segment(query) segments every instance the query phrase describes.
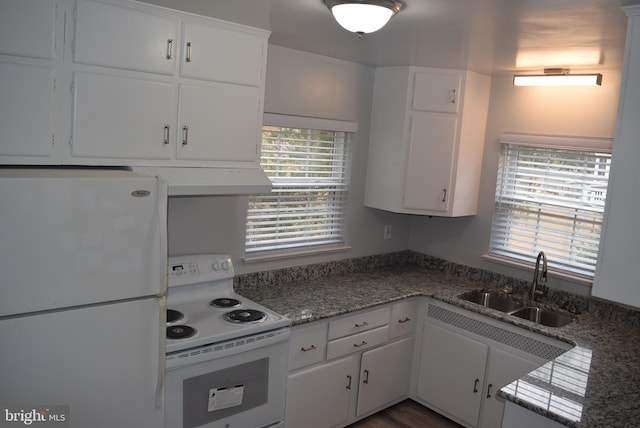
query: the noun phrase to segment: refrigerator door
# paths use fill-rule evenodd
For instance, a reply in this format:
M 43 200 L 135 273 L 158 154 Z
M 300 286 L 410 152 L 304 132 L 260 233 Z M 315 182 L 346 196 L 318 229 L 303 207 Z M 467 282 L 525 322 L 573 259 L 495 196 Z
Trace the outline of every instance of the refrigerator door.
M 162 395 L 164 378 L 164 316 L 166 309 L 164 298 L 149 298 L 113 304 L 89 307 L 0 320 L 0 341 L 2 348 L 0 355 L 0 407 L 20 406 L 27 411 L 32 406 L 69 406 L 70 426 L 74 428 L 92 427 L 97 428 L 131 427 L 142 428 L 163 428 L 163 399 Z
M 0 277 L 2 285 L 0 292 L 0 316 L 12 315 L 147 296 L 162 296 L 166 290 L 166 184 L 156 178 L 143 176 L 122 170 L 66 169 L 0 169 Z

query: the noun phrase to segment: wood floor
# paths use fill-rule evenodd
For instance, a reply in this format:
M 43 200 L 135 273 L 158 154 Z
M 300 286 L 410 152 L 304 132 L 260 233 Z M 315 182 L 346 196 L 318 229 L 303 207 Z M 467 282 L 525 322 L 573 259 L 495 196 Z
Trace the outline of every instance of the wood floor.
M 461 428 L 461 426 L 438 414 L 422 406 L 411 400 L 406 400 L 400 403 L 353 424 L 346 428 Z

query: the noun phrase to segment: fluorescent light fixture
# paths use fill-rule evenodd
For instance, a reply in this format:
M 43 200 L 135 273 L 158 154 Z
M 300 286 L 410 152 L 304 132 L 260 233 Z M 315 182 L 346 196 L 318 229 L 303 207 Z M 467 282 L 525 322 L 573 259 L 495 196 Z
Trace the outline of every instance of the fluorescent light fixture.
M 405 7 L 405 3 L 400 0 L 324 0 L 324 2 L 331 11 L 338 24 L 348 31 L 358 34 L 360 37 L 364 34 L 377 31 L 384 27 L 391 18 L 393 16 Z
M 600 86 L 602 82 L 602 74 L 569 74 L 569 69 L 544 69 L 545 75 L 515 75 L 513 82 L 514 86 Z

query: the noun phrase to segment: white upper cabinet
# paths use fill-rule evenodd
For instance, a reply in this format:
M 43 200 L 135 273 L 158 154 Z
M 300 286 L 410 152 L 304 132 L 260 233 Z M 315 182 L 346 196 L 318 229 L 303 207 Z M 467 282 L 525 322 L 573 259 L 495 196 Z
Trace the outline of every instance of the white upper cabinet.
M 259 168 L 268 32 L 262 30 L 130 0 L 4 0 L 0 17 L 0 129 L 0 164 L 116 165 L 139 167 L 182 167 Z
M 186 160 L 252 162 L 256 160 L 259 152 L 260 133 L 262 116 L 258 100 L 258 89 L 253 87 L 214 83 L 207 85 L 181 85 L 180 92 L 179 133 L 177 158 Z
M 430 72 L 416 72 L 414 76 L 413 110 L 449 113 L 458 113 L 459 100 L 462 83 L 462 76 L 457 73 L 438 72 L 432 71 Z
M 48 163 L 55 150 L 56 142 L 54 128 L 56 117 L 54 108 L 56 93 L 56 68 L 59 63 L 64 13 L 59 12 L 60 2 L 56 0 L 3 0 L 0 15 L 0 130 L 0 163 Z
M 166 82 L 94 73 L 76 72 L 74 76 L 73 131 L 72 153 L 73 157 L 128 159 L 170 159 L 175 145 L 173 131 L 176 127 L 175 110 L 176 92 L 173 85 Z
M 56 23 L 58 0 L 2 0 L 0 18 L 0 54 L 14 55 L 24 57 L 46 59 L 54 59 L 56 50 Z
M 154 13 L 146 8 L 144 10 L 120 4 L 113 4 L 96 1 L 78 1 L 75 11 L 75 35 L 73 43 L 74 61 L 78 63 L 169 75 L 174 73 L 176 61 L 178 26 L 178 20 Z
M 0 59 L 0 129 L 2 130 L 0 140 L 0 157 L 34 157 L 32 162 L 39 162 L 42 157 L 48 157 L 53 153 L 54 143 L 53 121 L 54 73 L 52 68 L 36 65 L 3 62 Z
M 260 86 L 262 78 L 263 66 L 262 60 L 266 54 L 266 39 L 255 34 L 222 27 L 214 27 L 197 23 L 188 22 L 183 27 L 181 73 L 183 77 L 244 85 Z
M 375 77 L 365 197 L 365 206 L 401 213 L 443 216 L 463 216 L 476 214 L 490 87 L 490 77 L 469 71 L 412 67 L 381 67 L 375 70 Z

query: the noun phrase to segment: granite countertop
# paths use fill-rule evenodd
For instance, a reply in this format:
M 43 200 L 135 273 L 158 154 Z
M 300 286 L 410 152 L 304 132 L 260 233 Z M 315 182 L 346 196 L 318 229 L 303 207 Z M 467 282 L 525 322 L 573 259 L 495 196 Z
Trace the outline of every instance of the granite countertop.
M 291 319 L 294 326 L 415 296 L 424 296 L 448 303 L 576 345 L 575 347 L 544 366 L 502 389 L 501 396 L 533 411 L 568 426 L 576 427 L 603 428 L 638 426 L 640 419 L 640 330 L 636 325 L 588 311 L 579 314 L 569 325 L 559 328 L 548 328 L 456 298 L 461 292 L 489 287 L 484 282 L 433 268 L 402 264 L 396 266 L 367 269 L 357 272 L 342 273 L 306 278 L 277 278 L 265 287 L 263 281 L 243 281 L 235 284 L 237 292 Z

